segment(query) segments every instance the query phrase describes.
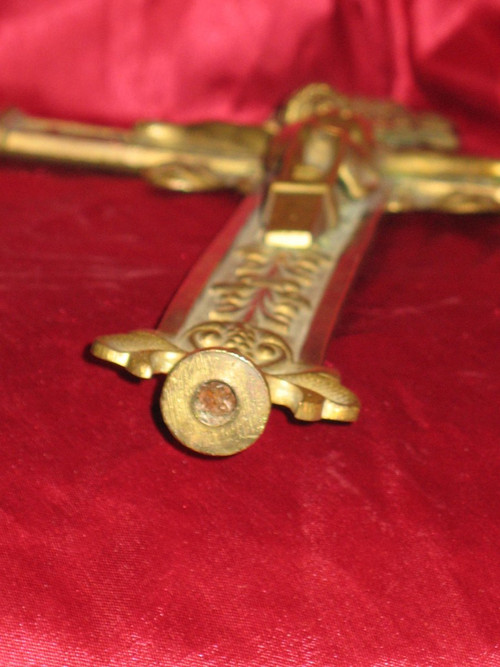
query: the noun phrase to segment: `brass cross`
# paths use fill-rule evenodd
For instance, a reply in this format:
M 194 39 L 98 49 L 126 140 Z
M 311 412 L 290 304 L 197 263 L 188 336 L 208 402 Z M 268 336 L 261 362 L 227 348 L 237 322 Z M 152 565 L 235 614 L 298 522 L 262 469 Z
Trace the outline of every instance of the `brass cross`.
M 186 126 L 158 122 L 140 123 L 131 131 L 34 118 L 10 110 L 0 118 L 0 153 L 14 156 L 141 173 L 156 186 L 188 192 L 232 187 L 248 195 L 237 212 L 197 263 L 167 309 L 156 329 L 98 337 L 91 348 L 95 356 L 123 367 L 139 378 L 149 378 L 154 374 L 167 374 L 160 401 L 162 416 L 174 436 L 191 449 L 210 455 L 231 455 L 251 445 L 264 430 L 272 404 L 287 406 L 298 420 L 355 421 L 360 410 L 356 396 L 341 384 L 338 373 L 322 365 L 326 346 L 341 305 L 381 213 L 433 209 L 459 214 L 500 210 L 500 163 L 494 160 L 457 155 L 458 141 L 450 125 L 437 115 L 412 113 L 393 103 L 345 97 L 325 84 L 312 84 L 296 93 L 272 119 L 258 128 L 211 122 Z

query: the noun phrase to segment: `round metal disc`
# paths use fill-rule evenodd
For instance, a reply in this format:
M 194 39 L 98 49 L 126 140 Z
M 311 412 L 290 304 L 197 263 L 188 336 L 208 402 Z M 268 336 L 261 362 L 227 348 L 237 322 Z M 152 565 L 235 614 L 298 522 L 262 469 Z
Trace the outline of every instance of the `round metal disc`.
M 216 456 L 225 456 L 234 454 L 248 447 L 258 438 L 264 429 L 270 413 L 271 403 L 267 384 L 262 373 L 251 361 L 235 352 L 213 348 L 197 351 L 187 356 L 174 367 L 167 377 L 160 400 L 160 405 L 163 418 L 172 434 L 186 446 L 201 453 Z

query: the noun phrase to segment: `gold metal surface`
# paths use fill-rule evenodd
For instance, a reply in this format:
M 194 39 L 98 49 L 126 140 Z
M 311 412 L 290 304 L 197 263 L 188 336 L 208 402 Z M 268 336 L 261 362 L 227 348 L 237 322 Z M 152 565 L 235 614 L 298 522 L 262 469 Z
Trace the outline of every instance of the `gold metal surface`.
M 390 195 L 386 204 L 386 211 L 395 213 L 413 210 L 440 210 L 445 212 L 466 214 L 500 212 L 500 162 L 492 159 L 458 155 L 438 154 L 423 150 L 403 153 L 387 153 L 381 156 L 381 167 L 385 177 L 390 186 Z
M 286 144 L 278 137 L 270 147 L 270 152 L 273 157 L 270 167 L 276 169 L 267 191 L 266 201 L 262 213 L 265 232 L 265 243 L 270 246 L 302 249 L 311 247 L 314 242 L 330 228 L 335 226 L 337 218 L 337 204 L 332 186 L 338 174 L 338 166 L 341 159 L 340 152 L 341 141 L 339 136 L 328 131 L 329 127 L 325 116 L 325 122 L 315 127 L 299 127 L 283 133 L 286 137 Z
M 0 117 L 0 152 L 6 156 L 48 160 L 100 168 L 143 173 L 154 185 L 187 192 L 230 187 L 243 192 L 254 191 L 196 264 L 163 315 L 157 329 L 99 337 L 92 345 L 93 354 L 144 379 L 156 374 L 168 375 L 160 401 L 163 418 L 173 435 L 187 446 L 204 454 L 223 456 L 242 451 L 258 438 L 266 425 L 272 403 L 290 408 L 296 419 L 354 421 L 360 412 L 357 397 L 342 385 L 336 372 L 321 366 L 328 341 L 347 291 L 382 212 L 435 209 L 456 213 L 500 211 L 500 161 L 457 155 L 458 140 L 449 123 L 436 115 L 410 112 L 395 103 L 345 97 L 325 84 L 312 84 L 297 92 L 277 114 L 260 128 L 211 122 L 185 126 L 158 122 L 140 123 L 129 131 L 64 121 L 36 119 L 11 110 Z
M 436 114 L 411 112 L 394 102 L 344 96 L 326 84 L 318 83 L 309 85 L 294 94 L 276 116 L 260 126 L 242 126 L 229 123 L 207 122 L 185 126 L 157 121 L 140 122 L 130 130 L 59 120 L 37 118 L 12 109 L 0 115 L 0 156 L 46 161 L 100 169 L 140 174 L 157 187 L 186 192 L 232 188 L 244 193 L 252 192 L 266 181 L 273 141 L 285 126 L 301 122 L 312 116 L 320 118 L 335 113 L 337 131 L 347 132 L 352 143 L 367 149 L 370 136 L 374 145 L 372 159 L 367 160 L 358 155 L 338 164 L 338 176 L 350 193 L 361 197 L 379 176 L 387 188 L 386 211 L 391 212 L 432 209 L 455 213 L 497 212 L 500 208 L 499 185 L 500 161 L 455 154 L 460 144 L 450 124 Z M 315 157 L 305 165 L 296 164 L 296 173 L 288 182 L 310 182 L 318 161 L 320 173 L 327 168 L 322 150 L 331 151 L 329 142 L 316 127 L 306 144 Z M 312 242 L 303 229 L 285 239 L 278 221 L 275 235 L 270 233 L 269 242 L 299 244 Z
M 269 416 L 271 404 L 268 386 L 264 377 L 257 367 L 247 358 L 227 349 L 201 349 L 187 356 L 177 365 L 167 377 L 160 400 L 160 405 L 165 422 L 174 436 L 194 450 L 204 454 L 221 456 L 235 454 L 252 444 L 263 432 Z M 215 392 L 223 393 L 223 400 Z M 203 399 L 204 405 L 199 405 Z
M 280 121 L 287 125 L 299 122 L 313 115 L 323 115 L 337 111 L 345 121 L 350 122 L 354 119 L 367 123 L 377 143 L 398 150 L 408 148 L 425 147 L 440 151 L 453 151 L 458 149 L 459 141 L 450 123 L 440 116 L 430 113 L 418 113 L 411 111 L 392 101 L 357 97 L 349 97 L 337 91 L 326 83 L 314 83 L 304 87 L 291 97 L 279 116 Z
M 382 198 L 374 176 L 362 183 L 355 166 L 349 172 L 358 187 L 344 185 L 339 167 L 351 164 L 354 155 L 369 162 L 373 156 L 371 147 L 361 141 L 361 135 L 352 143 L 349 131 L 334 113 L 321 120 L 322 146 L 318 140 L 315 119 L 285 129 L 271 148 L 271 181 L 262 201 L 255 197 L 245 202 L 226 232 L 195 268 L 169 306 L 155 332 L 135 332 L 125 335 L 99 337 L 91 350 L 98 357 L 125 367 L 140 378 L 159 373 L 168 374 L 160 403 L 163 419 L 176 438 L 192 449 L 206 454 L 222 456 L 242 451 L 260 435 L 267 421 L 271 403 L 288 407 L 297 419 L 308 421 L 323 419 L 353 421 L 359 413 L 359 402 L 352 392 L 343 386 L 337 373 L 321 366 L 321 356 L 340 306 L 332 298 L 331 284 L 342 297 L 382 207 Z M 302 232 L 307 238 L 306 244 L 295 241 Z M 311 327 L 320 314 L 322 322 Z M 277 241 L 270 232 L 281 235 Z
M 231 188 L 245 193 L 254 190 L 264 177 L 263 159 L 267 149 L 268 133 L 265 127 L 238 126 L 227 123 L 210 122 L 187 126 L 157 122 L 140 122 L 130 130 L 126 130 L 60 120 L 49 120 L 29 116 L 15 109 L 11 109 L 0 116 L 0 154 L 10 157 L 45 161 L 121 172 L 138 173 L 158 187 L 187 192 Z

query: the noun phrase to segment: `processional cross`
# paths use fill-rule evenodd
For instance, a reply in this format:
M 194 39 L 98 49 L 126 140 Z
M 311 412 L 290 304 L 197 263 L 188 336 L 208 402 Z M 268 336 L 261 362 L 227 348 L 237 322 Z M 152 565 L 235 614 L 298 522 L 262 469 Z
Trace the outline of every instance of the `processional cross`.
M 273 403 L 288 407 L 298 420 L 356 421 L 360 407 L 357 397 L 341 384 L 338 373 L 322 365 L 326 346 L 341 305 L 382 212 L 435 209 L 453 213 L 500 211 L 500 166 L 497 161 L 455 154 L 459 143 L 449 123 L 436 115 L 410 113 L 395 103 L 344 97 L 325 84 L 312 84 L 297 92 L 272 119 L 258 128 L 211 122 L 188 126 L 156 122 L 140 123 L 131 131 L 29 117 L 13 110 L 0 117 L 0 153 L 143 174 L 157 186 L 188 192 L 234 187 L 248 197 L 194 266 L 155 329 L 97 337 L 91 348 L 95 356 L 125 368 L 140 379 L 163 373 L 167 376 L 160 400 L 162 416 L 173 435 L 186 446 L 204 454 L 224 456 L 241 451 L 254 442 L 264 430 Z

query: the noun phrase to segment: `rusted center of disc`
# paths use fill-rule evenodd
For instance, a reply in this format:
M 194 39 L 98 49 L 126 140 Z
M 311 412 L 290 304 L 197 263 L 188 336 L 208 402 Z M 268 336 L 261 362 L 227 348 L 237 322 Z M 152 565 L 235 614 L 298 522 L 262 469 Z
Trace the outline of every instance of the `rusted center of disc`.
M 201 453 L 213 456 L 228 456 L 244 450 L 254 442 L 264 430 L 271 408 L 269 388 L 262 372 L 248 359 L 230 350 L 210 348 L 197 350 L 179 361 L 168 374 L 161 396 L 160 403 L 163 418 L 173 435 L 188 447 Z
M 208 426 L 221 426 L 229 422 L 234 417 L 238 403 L 235 393 L 229 385 L 219 380 L 210 380 L 199 385 L 194 394 L 192 406 L 195 417 L 202 423 Z

